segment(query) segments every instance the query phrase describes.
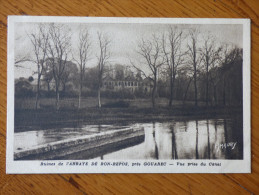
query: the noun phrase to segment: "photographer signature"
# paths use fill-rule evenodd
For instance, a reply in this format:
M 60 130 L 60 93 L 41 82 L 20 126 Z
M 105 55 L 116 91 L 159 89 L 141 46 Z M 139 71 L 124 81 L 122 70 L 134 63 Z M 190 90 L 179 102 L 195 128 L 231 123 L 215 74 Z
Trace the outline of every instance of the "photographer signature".
M 217 151 L 218 152 L 221 148 L 221 150 L 224 149 L 231 148 L 229 149 L 234 150 L 237 144 L 237 142 L 227 142 L 229 143 L 216 144 L 215 147 Z

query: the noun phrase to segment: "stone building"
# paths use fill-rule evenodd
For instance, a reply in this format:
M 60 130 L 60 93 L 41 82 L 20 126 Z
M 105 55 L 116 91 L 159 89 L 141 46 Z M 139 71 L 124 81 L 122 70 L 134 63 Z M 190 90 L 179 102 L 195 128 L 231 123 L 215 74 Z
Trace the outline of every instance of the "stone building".
M 144 80 L 141 76 L 141 75 L 139 71 L 135 76 L 133 71 L 132 71 L 127 67 L 125 67 L 121 65 L 115 65 L 115 68 L 108 73 L 103 80 L 103 90 L 112 90 L 116 91 L 125 90 L 131 91 L 133 93 L 138 90 L 142 90 L 147 93 L 151 92 L 152 88 L 152 83 L 150 78 L 145 78 Z

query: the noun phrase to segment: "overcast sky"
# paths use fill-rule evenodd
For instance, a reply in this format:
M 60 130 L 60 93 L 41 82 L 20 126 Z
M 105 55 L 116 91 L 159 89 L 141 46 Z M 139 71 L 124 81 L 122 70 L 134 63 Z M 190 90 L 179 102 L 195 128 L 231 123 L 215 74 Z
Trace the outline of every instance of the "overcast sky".
M 167 31 L 169 25 L 165 24 L 100 24 L 102 23 L 96 24 L 77 24 L 67 23 L 66 25 L 71 29 L 72 39 L 72 49 L 75 49 L 78 42 L 78 34 L 81 25 L 88 28 L 92 44 L 91 51 L 91 59 L 87 65 L 90 67 L 96 66 L 97 62 L 98 48 L 97 32 L 103 32 L 110 38 L 111 42 L 110 48 L 111 54 L 110 63 L 113 64 L 119 63 L 120 64 L 129 65 L 129 59 L 136 59 L 136 52 L 139 41 L 142 37 L 145 38 L 151 37 L 153 33 L 159 35 Z M 242 25 L 238 24 L 216 24 L 210 25 L 206 24 L 198 25 L 182 24 L 174 25 L 170 25 L 186 32 L 193 28 L 197 28 L 201 35 L 208 33 L 215 37 L 218 43 L 223 43 L 233 44 L 239 47 L 243 48 L 243 38 Z M 33 57 L 32 46 L 27 34 L 37 31 L 37 24 L 33 23 L 15 23 L 15 56 L 17 57 L 31 54 Z M 28 62 L 22 64 L 23 68 L 15 68 L 15 78 L 31 76 L 36 69 L 36 65 Z M 183 43 L 183 47 L 186 47 L 186 43 Z

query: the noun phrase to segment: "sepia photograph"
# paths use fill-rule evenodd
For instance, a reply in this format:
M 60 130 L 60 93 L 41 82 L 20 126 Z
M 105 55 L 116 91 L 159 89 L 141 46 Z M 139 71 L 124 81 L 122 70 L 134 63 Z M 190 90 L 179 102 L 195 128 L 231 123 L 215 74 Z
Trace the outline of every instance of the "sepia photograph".
M 137 160 L 156 160 L 154 162 L 184 160 L 211 160 L 218 165 L 223 160 L 245 160 L 245 147 L 250 147 L 250 140 L 245 139 L 245 132 L 249 137 L 250 129 L 245 129 L 244 114 L 245 103 L 250 110 L 250 94 L 245 98 L 244 88 L 250 88 L 249 82 L 244 83 L 244 69 L 250 70 L 249 60 L 243 61 L 249 54 L 244 55 L 245 44 L 251 44 L 244 39 L 244 23 L 240 22 L 182 22 L 170 22 L 170 20 L 159 22 L 148 19 L 142 22 L 136 19 L 113 22 L 116 20 L 86 20 L 82 18 L 76 22 L 64 20 L 31 20 L 13 21 L 12 47 L 7 51 L 12 51 L 12 60 L 8 61 L 8 66 L 12 66 L 13 73 L 13 109 L 9 119 L 13 117 L 13 129 L 8 129 L 11 136 L 9 144 L 12 160 L 18 162 L 77 160 L 105 161 L 110 160 L 120 161 Z

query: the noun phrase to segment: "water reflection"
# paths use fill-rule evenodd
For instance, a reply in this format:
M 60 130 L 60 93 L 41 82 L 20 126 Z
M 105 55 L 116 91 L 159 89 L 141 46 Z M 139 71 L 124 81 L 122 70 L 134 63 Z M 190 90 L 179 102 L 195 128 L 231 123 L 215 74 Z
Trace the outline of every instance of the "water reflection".
M 116 147 L 116 150 L 104 152 L 97 159 L 166 159 L 243 159 L 243 144 L 242 119 L 238 118 L 233 119 L 192 120 L 161 122 L 141 123 L 128 124 L 128 126 L 137 127 L 144 127 L 145 137 L 141 141 L 133 142 L 129 145 L 121 147 Z M 77 137 L 95 134 L 105 131 L 120 129 L 126 127 L 121 125 L 88 125 L 78 128 L 51 129 L 47 130 L 15 133 L 14 150 L 19 151 L 41 145 Z M 79 156 L 89 159 L 83 152 Z
M 196 154 L 195 152 L 196 156 L 196 159 L 199 159 L 198 146 L 198 133 L 199 135 L 198 128 L 198 122 L 196 119 Z
M 180 122 L 148 123 L 136 124 L 144 126 L 145 130 L 145 138 L 144 143 L 118 151 L 104 155 L 102 159 L 176 159 L 243 159 L 243 150 L 239 145 L 243 144 L 236 134 L 241 135 L 240 130 L 242 133 L 242 125 L 240 126 L 234 125 L 236 121 L 224 119 L 216 119 L 214 120 L 197 120 Z

